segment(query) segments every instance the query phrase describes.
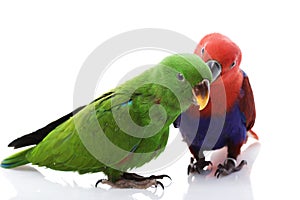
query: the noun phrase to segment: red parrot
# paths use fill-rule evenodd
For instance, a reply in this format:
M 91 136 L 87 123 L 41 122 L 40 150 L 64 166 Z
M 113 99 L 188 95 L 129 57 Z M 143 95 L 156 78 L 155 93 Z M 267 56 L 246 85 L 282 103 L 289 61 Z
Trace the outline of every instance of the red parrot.
M 248 137 L 247 133 L 258 139 L 257 135 L 251 130 L 255 122 L 256 112 L 253 94 L 248 76 L 239 68 L 242 57 L 241 49 L 232 41 L 227 37 L 218 33 L 213 33 L 205 36 L 199 43 L 196 48 L 194 53 L 200 56 L 208 65 L 212 72 L 214 81 L 211 85 L 210 100 L 206 108 L 200 111 L 198 106 L 193 105 L 185 112 L 180 115 L 174 123 L 174 126 L 179 129 L 193 156 L 188 167 L 188 174 L 195 171 L 199 173 L 207 166 L 213 164 L 209 161 L 206 161 L 202 151 L 219 149 L 223 147 L 227 146 L 228 150 L 228 154 L 226 159 L 223 164 L 219 164 L 215 176 L 219 177 L 220 175 L 224 176 L 240 170 L 247 163 L 244 159 L 238 166 L 235 160 L 241 151 L 241 146 L 246 142 Z

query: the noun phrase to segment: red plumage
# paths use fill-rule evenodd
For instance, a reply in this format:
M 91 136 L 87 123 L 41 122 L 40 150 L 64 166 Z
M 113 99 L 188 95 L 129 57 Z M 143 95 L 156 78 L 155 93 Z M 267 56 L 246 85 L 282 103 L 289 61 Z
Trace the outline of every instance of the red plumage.
M 252 90 L 248 77 L 245 77 L 242 84 L 242 90 L 244 91 L 242 95 L 242 96 L 239 97 L 240 99 L 239 103 L 240 109 L 244 114 L 246 119 L 246 127 L 247 131 L 252 129 L 251 128 L 255 125 L 254 124 L 256 116 L 256 112 L 255 107 L 253 94 Z
M 243 76 L 239 68 L 242 56 L 241 52 L 238 46 L 229 39 L 229 38 L 218 33 L 213 33 L 207 35 L 201 40 L 196 48 L 194 53 L 198 55 L 206 62 L 212 59 L 218 61 L 222 67 L 222 71 L 218 79 L 211 84 L 211 98 L 222 99 L 225 93 L 221 91 L 225 89 L 226 101 L 226 107 L 216 109 L 215 113 L 210 113 L 211 103 L 201 114 L 205 115 L 222 114 L 224 113 L 224 109 L 230 109 L 236 100 L 239 94 L 242 83 Z M 236 66 L 230 70 L 230 67 L 234 61 Z M 230 71 L 230 73 L 226 72 Z
M 198 55 L 206 62 L 211 59 L 218 61 L 222 67 L 222 71 L 218 79 L 211 84 L 211 93 L 210 97 L 211 99 L 208 105 L 205 109 L 201 111 L 201 115 L 205 116 L 218 115 L 223 114 L 233 106 L 238 98 L 241 112 L 244 113 L 246 120 L 246 125 L 247 131 L 253 127 L 255 120 L 256 115 L 254 99 L 252 90 L 248 76 L 244 77 L 242 72 L 239 67 L 241 62 L 242 56 L 240 48 L 233 42 L 227 37 L 221 34 L 217 33 L 213 33 L 205 36 L 199 43 L 196 48 L 194 53 Z M 226 99 L 224 99 L 226 106 L 221 103 L 214 104 L 214 109 L 212 114 L 211 110 L 212 99 L 214 99 L 218 102 L 224 98 L 224 91 Z M 193 105 L 188 112 L 192 113 L 197 110 Z M 241 90 L 243 91 L 241 96 Z
M 174 122 L 174 126 L 180 128 L 180 132 L 187 143 L 191 152 L 196 160 L 195 164 L 193 158 L 187 172 L 199 171 L 211 163 L 205 160 L 203 151 L 207 150 L 218 149 L 227 146 L 228 150 L 227 158 L 224 163 L 219 165 L 215 176 L 223 175 L 227 175 L 233 172 L 238 171 L 247 163 L 243 160 L 237 167 L 235 161 L 240 152 L 241 147 L 247 140 L 248 134 L 257 139 L 257 135 L 251 130 L 254 124 L 256 115 L 254 99 L 248 76 L 239 68 L 243 56 L 239 47 L 227 37 L 218 33 L 212 33 L 204 37 L 197 46 L 194 53 L 200 56 L 208 65 L 212 72 L 214 81 L 212 83 L 210 89 L 210 100 L 206 108 L 200 111 L 198 106 L 193 105 Z M 217 129 L 221 119 L 225 120 L 219 134 L 213 132 L 208 135 L 210 125 Z M 198 125 L 197 133 L 193 128 L 196 122 Z M 181 119 L 185 119 L 183 123 L 181 125 Z M 215 142 L 216 135 L 218 136 Z

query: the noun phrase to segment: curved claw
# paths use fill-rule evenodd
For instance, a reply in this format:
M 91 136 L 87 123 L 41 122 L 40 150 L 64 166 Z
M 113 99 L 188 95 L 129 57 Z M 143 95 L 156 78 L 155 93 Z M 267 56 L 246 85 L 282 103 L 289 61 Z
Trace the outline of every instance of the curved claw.
M 243 166 L 247 164 L 248 163 L 244 160 L 242 160 L 240 164 L 237 166 L 234 164 L 237 162 L 233 162 L 231 159 L 227 159 L 227 162 L 224 162 L 224 164 L 219 164 L 217 169 L 214 175 L 215 176 L 218 178 L 222 175 L 223 176 L 225 176 L 235 172 L 240 171 L 243 167 Z M 229 162 L 230 161 L 232 162 Z
M 96 189 L 98 185 L 98 184 L 103 182 L 104 179 L 101 179 L 97 181 L 95 185 Z
M 163 178 L 167 178 L 171 180 L 172 182 L 172 178 L 169 176 L 167 175 L 163 175 L 162 174 Z
M 195 171 L 199 173 L 200 174 L 204 172 L 202 171 L 208 171 L 205 169 L 204 168 L 208 166 L 213 166 L 213 163 L 210 161 L 205 161 L 205 158 L 199 159 L 195 164 L 194 162 L 194 158 L 191 157 L 190 163 L 187 170 L 188 172 L 188 176 L 191 173 L 195 172 Z
M 190 164 L 188 166 L 187 172 L 188 176 L 189 174 L 194 172 L 195 171 L 194 167 L 195 168 L 194 162 L 194 158 L 192 156 L 190 159 Z
M 157 188 L 157 185 L 161 186 L 164 191 L 164 186 L 160 181 L 156 181 L 156 183 L 155 187 Z
M 187 175 L 189 175 L 192 169 L 191 163 L 188 167 L 187 171 Z
M 152 175 L 148 178 L 151 179 L 157 179 L 170 178 L 168 179 L 172 180 L 170 176 L 163 174 L 165 175 L 161 175 L 155 176 L 157 175 Z
M 247 161 L 246 160 L 242 160 L 238 166 L 234 169 L 235 173 L 236 171 L 240 171 L 243 167 L 245 165 L 247 165 Z
M 213 166 L 213 163 L 210 161 L 206 161 L 209 163 L 207 164 Z
M 225 168 L 220 168 L 222 167 L 219 168 L 220 165 L 219 165 L 217 170 L 216 171 L 214 175 L 215 176 L 218 178 L 219 178 L 221 174 L 224 175 L 225 175 Z M 228 175 L 227 172 L 226 175 Z M 222 164 L 221 166 L 223 167 Z
M 192 156 L 190 159 L 190 164 L 193 164 L 194 162 L 194 158 Z
M 217 169 L 214 175 L 215 176 L 218 178 L 219 178 L 219 170 Z

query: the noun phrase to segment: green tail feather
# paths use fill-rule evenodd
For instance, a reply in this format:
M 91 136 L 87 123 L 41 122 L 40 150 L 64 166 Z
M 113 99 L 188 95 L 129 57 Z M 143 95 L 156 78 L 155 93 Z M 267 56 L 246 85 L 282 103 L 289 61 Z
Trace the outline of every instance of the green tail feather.
M 19 152 L 8 157 L 1 162 L 1 166 L 2 168 L 6 168 L 8 169 L 17 167 L 29 163 L 29 162 L 26 157 L 26 154 L 32 150 L 33 148 L 34 147 L 27 149 Z

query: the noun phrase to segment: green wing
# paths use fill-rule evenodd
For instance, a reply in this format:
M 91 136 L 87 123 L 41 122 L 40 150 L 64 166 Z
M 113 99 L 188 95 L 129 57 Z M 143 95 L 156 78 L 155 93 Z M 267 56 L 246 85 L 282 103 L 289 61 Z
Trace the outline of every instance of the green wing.
M 80 126 L 87 127 L 93 127 L 96 125 L 91 122 L 85 120 L 83 124 L 75 124 L 75 118 L 84 120 L 85 118 L 89 117 L 89 111 L 92 106 L 95 102 L 104 102 L 112 97 L 113 92 L 110 92 L 103 95 L 84 108 L 79 112 L 69 119 L 57 127 L 52 131 L 38 144 L 34 148 L 27 156 L 28 161 L 34 164 L 41 166 L 45 166 L 53 169 L 67 171 L 78 171 L 81 173 L 103 171 L 105 165 L 100 162 L 91 155 L 82 142 L 80 137 L 76 128 Z M 103 121 L 105 118 L 104 114 Z M 86 134 L 89 135 L 88 131 Z
M 163 128 L 160 132 L 150 137 L 145 138 L 132 136 L 120 129 L 115 119 L 118 118 L 128 117 L 128 110 L 133 122 L 142 127 L 146 125 L 150 122 L 149 109 L 155 102 L 155 98 L 147 88 L 148 92 L 141 89 L 129 96 L 125 90 L 118 90 L 112 91 L 100 97 L 87 106 L 71 118 L 56 128 L 26 156 L 28 161 L 34 164 L 48 167 L 54 169 L 68 171 L 77 171 L 81 173 L 104 171 L 104 173 L 112 167 L 124 171 L 128 169 L 140 166 L 154 158 L 162 152 L 167 142 L 169 130 L 168 126 Z

